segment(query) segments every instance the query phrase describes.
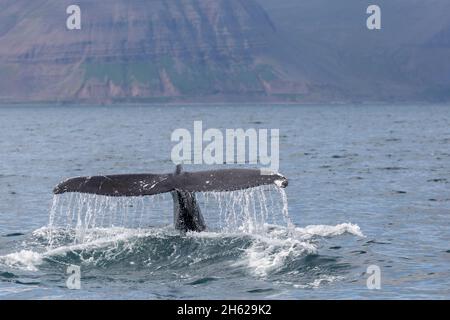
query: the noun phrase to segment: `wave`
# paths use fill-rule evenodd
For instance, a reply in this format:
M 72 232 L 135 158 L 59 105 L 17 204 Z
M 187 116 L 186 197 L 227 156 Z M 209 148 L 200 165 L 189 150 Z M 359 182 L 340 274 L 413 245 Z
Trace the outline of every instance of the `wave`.
M 264 237 L 256 236 L 250 247 L 245 250 L 245 259 L 239 263 L 247 264 L 256 276 L 265 277 L 274 272 L 282 270 L 286 266 L 292 266 L 293 262 L 306 255 L 318 253 L 317 243 L 310 240 L 316 237 L 332 237 L 339 236 L 346 233 L 362 237 L 364 236 L 357 225 L 348 223 L 344 223 L 335 226 L 321 225 L 314 225 L 303 228 L 299 228 L 289 229 L 277 227 L 272 227 L 270 233 Z M 283 270 L 286 272 L 292 271 L 288 269 Z
M 330 272 L 338 263 L 333 259 L 318 255 L 320 239 L 337 237 L 346 234 L 364 237 L 358 225 L 347 223 L 335 225 L 314 225 L 299 227 L 294 226 L 289 217 L 286 194 L 279 188 L 258 188 L 227 193 L 198 194 L 198 199 L 209 227 L 208 232 L 180 234 L 163 218 L 171 216 L 171 199 L 161 197 L 117 199 L 92 195 L 73 194 L 54 197 L 49 217 L 49 225 L 34 231 L 31 235 L 26 236 L 21 249 L 0 256 L 0 271 L 11 273 L 24 272 L 54 274 L 57 269 L 62 275 L 70 264 L 80 266 L 84 273 L 96 278 L 109 277 L 106 281 L 114 281 L 119 277 L 128 282 L 130 277 L 139 282 L 158 279 L 165 283 L 187 279 L 194 285 L 235 276 L 315 287 L 339 279 L 339 275 Z
M 101 268 L 108 270 L 124 270 L 145 271 L 147 275 L 162 278 L 170 274 L 182 274 L 209 273 L 218 275 L 233 272 L 264 279 L 272 277 L 300 274 L 303 267 L 308 264 L 308 258 L 318 254 L 318 240 L 325 237 L 330 238 L 348 234 L 363 237 L 358 225 L 346 223 L 334 226 L 322 225 L 289 228 L 272 225 L 266 225 L 265 231 L 258 234 L 228 233 L 213 232 L 189 233 L 183 236 L 170 227 L 142 229 L 106 228 L 92 230 L 87 234 L 84 243 L 73 243 L 76 236 L 74 230 L 59 229 L 53 247 L 48 246 L 49 234 L 55 235 L 55 230 L 51 230 L 47 227 L 34 231 L 28 243 L 34 246 L 34 250 L 26 249 L 0 256 L 0 267 L 5 268 L 33 272 L 65 267 L 69 265 L 81 265 L 84 269 Z M 323 282 L 329 282 L 338 278 L 332 276 L 312 279 L 311 286 L 319 285 Z
M 29 250 L 19 250 L 21 251 L 8 254 L 0 257 L 0 264 L 2 264 L 12 268 L 16 268 L 24 270 L 33 271 L 38 271 L 37 266 L 42 263 L 42 254 Z

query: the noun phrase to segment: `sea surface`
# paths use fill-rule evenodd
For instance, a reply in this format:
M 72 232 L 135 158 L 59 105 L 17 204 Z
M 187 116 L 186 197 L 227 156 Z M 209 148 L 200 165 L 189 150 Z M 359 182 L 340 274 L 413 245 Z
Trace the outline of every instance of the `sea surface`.
M 450 299 L 450 106 L 436 105 L 373 106 L 365 105 L 306 106 L 284 105 L 188 105 L 82 106 L 4 105 L 0 110 L 0 299 L 361 299 Z M 127 173 L 167 173 L 173 171 L 171 134 L 176 129 L 185 128 L 192 132 L 195 120 L 202 120 L 204 129 L 279 129 L 280 149 L 280 172 L 290 180 L 285 192 L 277 187 L 262 187 L 233 193 L 197 194 L 208 225 L 208 232 L 181 234 L 172 228 L 172 200 L 164 195 L 146 198 L 112 199 L 105 197 L 69 194 L 53 197 L 52 188 L 63 179 L 75 176 Z M 80 267 L 80 290 L 72 290 L 67 287 L 69 266 Z M 379 269 L 380 289 L 368 289 L 368 270 Z M 192 171 L 210 169 L 208 165 L 191 165 L 184 168 Z M 240 166 L 228 164 L 215 167 L 230 168 Z

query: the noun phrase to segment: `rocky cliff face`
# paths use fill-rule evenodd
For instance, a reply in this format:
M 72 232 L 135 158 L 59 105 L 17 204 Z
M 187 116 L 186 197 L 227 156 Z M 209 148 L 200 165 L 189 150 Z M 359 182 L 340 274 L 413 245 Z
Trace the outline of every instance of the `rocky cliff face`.
M 449 1 L 445 0 L 397 0 L 376 0 L 382 8 L 382 30 L 373 32 L 365 29 L 366 7 L 373 2 L 366 0 L 331 1 L 265 0 L 117 0 L 111 1 L 73 0 L 0 0 L 0 102 L 53 101 L 109 102 L 134 101 L 152 102 L 179 101 L 185 102 L 234 101 L 359 102 L 364 101 L 450 101 Z M 75 2 L 82 8 L 82 30 L 69 31 L 66 27 L 66 8 Z
M 119 100 L 140 100 L 144 101 L 230 99 L 242 97 L 266 97 L 271 94 L 296 92 L 304 90 L 303 83 L 288 80 L 278 62 L 269 55 L 276 40 L 276 30 L 266 12 L 254 0 L 160 0 L 76 1 L 81 8 L 82 20 L 81 30 L 66 30 L 66 8 L 74 1 L 54 0 L 18 1 L 0 0 L 0 100 L 61 101 L 79 100 L 105 102 Z

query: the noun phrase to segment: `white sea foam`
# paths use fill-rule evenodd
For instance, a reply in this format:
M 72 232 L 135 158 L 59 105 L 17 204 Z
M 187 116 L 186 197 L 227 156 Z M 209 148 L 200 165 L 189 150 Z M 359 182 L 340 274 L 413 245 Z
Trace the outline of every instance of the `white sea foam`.
M 298 227 L 294 229 L 296 234 L 302 238 L 307 239 L 311 238 L 315 236 L 325 237 L 329 237 L 338 236 L 346 233 L 361 237 L 365 237 L 361 231 L 359 226 L 355 224 L 349 223 L 343 223 L 334 226 L 326 225 L 312 225 L 302 228 Z
M 298 288 L 304 289 L 305 288 L 314 288 L 312 289 L 318 288 L 324 283 L 332 283 L 343 279 L 343 277 L 342 276 L 324 275 L 320 277 L 309 283 L 305 284 L 293 284 L 293 287 Z
M 33 251 L 27 250 L 21 250 L 21 251 L 13 253 L 8 254 L 4 256 L 0 256 L 0 263 L 10 267 L 30 271 L 38 271 L 37 266 L 42 263 L 42 254 Z
M 364 237 L 358 225 L 347 223 L 343 223 L 335 226 L 323 225 L 313 225 L 302 228 L 282 228 L 275 226 L 268 226 L 268 233 L 264 236 L 255 235 L 253 244 L 245 250 L 244 259 L 236 263 L 236 265 L 246 265 L 254 275 L 263 278 L 285 266 L 288 260 L 293 260 L 303 255 L 312 254 L 317 253 L 318 249 L 317 244 L 310 240 L 314 237 L 334 237 L 342 235 L 346 233 L 361 237 Z
M 292 239 L 280 240 L 282 239 L 258 238 L 250 247 L 245 250 L 245 255 L 243 260 L 235 264 L 238 265 L 247 265 L 253 274 L 260 277 L 266 277 L 269 273 L 279 269 L 284 266 L 287 259 L 294 259 L 302 255 L 307 254 L 316 253 L 317 249 L 313 244 Z
M 247 237 L 251 244 L 244 249 L 242 259 L 236 261 L 235 266 L 243 266 L 249 269 L 251 273 L 258 277 L 265 277 L 285 266 L 288 260 L 294 260 L 304 255 L 317 253 L 318 249 L 316 241 L 311 240 L 316 237 L 336 237 L 346 233 L 362 237 L 362 233 L 358 225 L 348 223 L 343 223 L 335 226 L 323 225 L 313 225 L 302 228 L 298 227 L 292 228 L 266 224 L 264 232 L 253 234 L 209 232 L 196 233 L 192 232 L 186 234 L 187 238 L 217 239 Z M 122 243 L 123 249 L 132 251 L 137 239 L 146 237 L 159 238 L 179 235 L 176 231 L 171 228 L 134 229 L 120 228 L 100 228 L 90 230 L 85 236 L 85 242 L 58 246 L 53 248 L 49 246 L 44 252 L 37 252 L 29 250 L 23 250 L 5 255 L 0 257 L 0 263 L 9 267 L 35 272 L 45 259 L 51 260 L 55 257 L 63 256 L 71 252 L 82 252 L 88 250 L 104 250 L 104 257 L 108 258 L 108 251 L 114 256 L 118 254 L 113 252 L 117 247 L 117 243 Z M 54 237 L 56 232 L 48 228 L 39 228 L 32 234 L 37 237 L 48 237 L 51 233 Z M 79 255 L 83 263 L 96 263 L 90 258 L 85 260 Z
M 128 240 L 146 237 L 163 237 L 170 234 L 165 228 L 151 229 L 144 230 L 140 229 L 112 228 L 101 228 L 89 231 L 91 232 L 86 236 L 89 241 L 80 244 L 76 243 L 68 245 L 62 245 L 55 248 L 47 248 L 47 250 L 42 252 L 38 252 L 30 250 L 23 250 L 5 255 L 0 257 L 0 264 L 13 268 L 30 271 L 38 271 L 38 266 L 42 264 L 45 259 L 52 259 L 52 257 L 63 256 L 70 252 L 74 252 L 86 250 L 104 249 L 106 250 L 114 244 L 120 242 L 125 244 L 124 250 L 128 249 L 127 244 L 131 247 L 134 242 Z M 55 231 L 45 227 L 33 231 L 33 235 L 38 236 L 47 237 Z

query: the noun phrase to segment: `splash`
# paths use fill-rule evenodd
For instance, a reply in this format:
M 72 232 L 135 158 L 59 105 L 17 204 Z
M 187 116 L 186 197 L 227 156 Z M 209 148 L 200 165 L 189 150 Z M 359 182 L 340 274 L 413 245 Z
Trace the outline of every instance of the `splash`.
M 147 197 L 109 197 L 96 195 L 76 193 L 54 195 L 49 217 L 49 244 L 52 248 L 56 243 L 58 230 L 74 230 L 74 243 L 83 243 L 92 241 L 96 229 L 114 228 L 116 227 L 138 229 L 171 225 L 173 217 L 172 199 L 170 195 L 164 194 Z M 229 192 L 203 192 L 196 195 L 209 230 L 225 233 L 238 233 L 254 234 L 264 232 L 266 225 L 271 224 L 291 226 L 288 210 L 287 198 L 284 190 L 275 186 L 263 186 L 244 190 Z
M 8 254 L 0 257 L 0 261 L 3 264 L 13 268 L 18 268 L 23 270 L 32 271 L 38 271 L 37 265 L 41 264 L 43 256 L 40 253 L 29 250 L 21 250 L 21 251 Z
M 244 250 L 244 258 L 235 265 L 245 265 L 249 267 L 253 275 L 261 278 L 265 278 L 276 272 L 282 270 L 287 266 L 307 255 L 318 253 L 318 247 L 314 240 L 316 238 L 331 238 L 340 236 L 346 234 L 354 235 L 360 237 L 364 237 L 358 225 L 348 223 L 344 223 L 333 226 L 327 225 L 319 225 L 309 226 L 302 228 L 291 226 L 287 228 L 278 226 L 269 226 L 265 235 L 255 236 L 250 246 Z M 296 270 L 284 270 L 288 273 Z
M 333 226 L 317 225 L 296 228 L 290 220 L 286 195 L 283 190 L 274 186 L 264 186 L 241 191 L 210 193 L 196 193 L 197 199 L 208 226 L 208 231 L 200 233 L 193 232 L 182 235 L 173 228 L 173 203 L 170 194 L 147 197 L 116 198 L 83 194 L 66 194 L 54 196 L 47 226 L 33 232 L 32 239 L 23 249 L 0 257 L 0 264 L 9 268 L 33 272 L 72 264 L 81 265 L 85 268 L 100 267 L 105 271 L 125 268 L 144 269 L 149 277 L 166 278 L 180 273 L 193 278 L 204 268 L 205 275 L 211 273 L 227 278 L 229 272 L 243 273 L 251 277 L 274 280 L 294 286 L 315 288 L 340 279 L 338 275 L 325 269 L 309 268 L 305 257 L 318 254 L 318 240 L 322 238 L 332 238 L 345 234 L 364 236 L 356 224 L 346 223 Z
M 161 195 L 157 195 L 150 197 L 109 197 L 96 195 L 76 193 L 69 193 L 54 196 L 49 216 L 48 233 L 49 231 L 49 244 L 51 248 L 56 244 L 61 230 L 74 233 L 74 243 L 85 243 L 96 239 L 96 230 L 116 228 L 140 229 L 160 225 L 168 225 L 170 220 L 169 212 L 162 209 L 168 206 L 170 198 Z
M 272 224 L 284 226 L 291 226 L 292 224 L 289 216 L 287 198 L 284 189 L 273 186 L 262 186 L 259 187 L 230 192 L 220 192 L 202 193 L 198 194 L 198 199 L 202 206 L 202 212 L 210 229 L 225 233 L 261 234 L 265 232 L 267 225 Z
M 0 266 L 34 272 L 46 268 L 53 268 L 72 264 L 81 265 L 85 268 L 102 267 L 105 272 L 110 268 L 117 266 L 121 268 L 133 265 L 134 269 L 143 269 L 156 276 L 165 277 L 170 274 L 182 272 L 193 275 L 197 274 L 200 268 L 206 268 L 209 274 L 213 268 L 215 274 L 222 272 L 237 272 L 241 270 L 250 276 L 264 279 L 269 278 L 294 279 L 296 284 L 303 279 L 300 271 L 304 266 L 304 258 L 312 254 L 318 254 L 318 240 L 325 238 L 333 238 L 346 234 L 361 236 L 358 226 L 350 224 L 342 224 L 334 226 L 318 225 L 311 228 L 295 228 L 293 232 L 286 227 L 267 225 L 264 233 L 258 234 L 226 233 L 216 232 L 188 233 L 182 236 L 172 228 L 127 229 L 118 227 L 92 230 L 85 243 L 74 243 L 75 233 L 61 228 L 57 233 L 58 243 L 54 248 L 31 246 L 31 242 L 25 249 L 0 257 Z M 50 230 L 47 226 L 33 232 L 33 241 L 45 245 Z

